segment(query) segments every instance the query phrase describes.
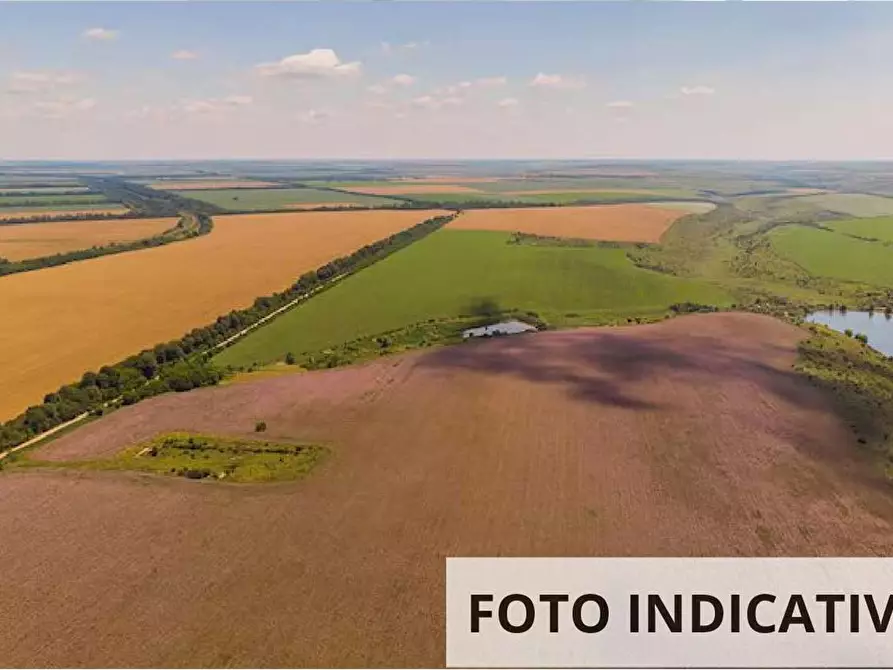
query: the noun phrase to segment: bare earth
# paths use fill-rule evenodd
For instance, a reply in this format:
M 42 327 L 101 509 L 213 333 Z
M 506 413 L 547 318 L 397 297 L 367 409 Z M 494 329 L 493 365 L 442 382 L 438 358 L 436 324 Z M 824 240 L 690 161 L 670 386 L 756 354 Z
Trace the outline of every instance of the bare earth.
M 85 371 L 116 362 L 140 350 L 183 335 L 193 328 L 212 323 L 217 316 L 251 304 L 256 297 L 283 290 L 301 274 L 360 247 L 411 226 L 434 214 L 414 211 L 341 212 L 241 215 L 216 217 L 213 231 L 209 235 L 152 249 L 123 253 L 0 278 L 0 314 L 15 314 L 15 327 L 0 327 L 0 421 L 13 417 L 63 384 L 77 381 Z
M 293 375 L 162 397 L 120 411 L 47 445 L 42 455 L 56 460 L 107 455 L 139 439 L 173 428 L 248 435 L 259 418 L 269 425 L 267 436 L 310 439 L 330 444 L 334 455 L 306 480 L 285 485 L 240 486 L 120 473 L 14 472 L 0 474 L 0 562 L 9 576 L 0 592 L 0 651 L 10 666 L 127 666 L 430 667 L 444 664 L 444 560 L 446 556 L 582 556 L 889 555 L 893 549 L 893 497 L 861 459 L 852 434 L 835 415 L 827 397 L 789 369 L 804 331 L 764 316 L 729 314 L 691 316 L 647 326 L 542 333 L 485 341 L 376 361 L 363 367 Z
M 464 230 L 487 230 L 525 233 L 548 236 L 630 242 L 656 242 L 675 220 L 686 214 L 683 209 L 664 208 L 638 204 L 619 204 L 576 207 L 533 208 L 468 210 L 451 222 L 447 227 Z
M 14 261 L 51 255 L 115 243 L 139 240 L 155 236 L 175 226 L 177 222 L 177 218 L 155 218 L 151 219 L 117 219 L 89 221 L 60 221 L 0 226 L 0 256 Z

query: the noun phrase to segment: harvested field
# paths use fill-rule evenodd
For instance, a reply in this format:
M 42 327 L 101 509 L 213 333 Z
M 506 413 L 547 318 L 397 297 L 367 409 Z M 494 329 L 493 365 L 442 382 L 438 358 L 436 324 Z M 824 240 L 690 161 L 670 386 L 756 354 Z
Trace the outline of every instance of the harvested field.
M 50 216 L 62 218 L 69 216 L 75 216 L 85 214 L 124 214 L 129 210 L 122 205 L 105 203 L 94 206 L 61 207 L 50 206 L 14 208 L 0 208 L 0 221 L 16 218 L 39 216 Z
M 363 186 L 348 186 L 343 188 L 352 192 L 373 195 L 406 195 L 425 194 L 448 193 L 480 193 L 479 189 L 453 184 L 427 183 L 411 184 L 401 185 Z
M 893 499 L 862 459 L 852 434 L 822 392 L 791 370 L 802 330 L 762 315 L 722 314 L 683 317 L 655 325 L 542 333 L 480 342 L 379 361 L 362 367 L 296 375 L 152 399 L 94 422 L 38 451 L 39 457 L 61 460 L 99 457 L 169 429 L 250 436 L 256 419 L 267 421 L 266 439 L 291 438 L 330 443 L 332 456 L 306 479 L 297 483 L 235 487 L 147 475 L 46 471 L 0 473 L 0 561 L 9 575 L 0 598 L 0 647 L 9 666 L 436 667 L 444 660 L 444 560 L 446 556 L 885 556 L 893 552 Z
M 684 215 L 685 211 L 635 204 L 578 207 L 468 210 L 448 225 L 452 229 L 518 232 L 549 236 L 631 242 L 657 242 L 673 221 Z
M 177 222 L 177 218 L 155 218 L 151 219 L 130 219 L 86 221 L 66 221 L 0 226 L 0 257 L 15 261 L 51 255 L 121 242 L 128 242 L 155 236 L 175 226 Z
M 180 181 L 172 180 L 164 180 L 150 183 L 147 186 L 154 189 L 171 191 L 184 190 L 221 189 L 258 188 L 282 186 L 279 183 L 250 180 L 184 180 Z
M 14 315 L 17 328 L 0 328 L 0 421 L 12 417 L 63 384 L 77 380 L 86 370 L 116 362 L 144 348 L 182 335 L 194 327 L 205 325 L 232 309 L 250 305 L 256 297 L 284 289 L 302 273 L 434 215 L 430 212 L 390 211 L 254 215 L 218 217 L 210 235 L 157 248 L 124 253 L 0 278 L 0 314 Z

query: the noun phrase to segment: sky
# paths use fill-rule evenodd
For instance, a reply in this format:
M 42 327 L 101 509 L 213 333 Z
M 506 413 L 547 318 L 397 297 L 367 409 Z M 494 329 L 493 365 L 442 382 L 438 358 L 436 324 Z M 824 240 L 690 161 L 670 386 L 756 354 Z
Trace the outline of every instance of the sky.
M 249 158 L 471 159 L 476 158 L 893 159 L 893 3 L 641 2 L 215 3 L 67 3 L 0 3 L 0 160 L 56 159 L 75 160 Z

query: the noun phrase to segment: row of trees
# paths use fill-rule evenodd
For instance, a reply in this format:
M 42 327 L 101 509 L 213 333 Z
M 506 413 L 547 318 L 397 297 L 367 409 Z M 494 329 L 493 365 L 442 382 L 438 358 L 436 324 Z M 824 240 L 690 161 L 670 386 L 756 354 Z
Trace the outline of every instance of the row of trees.
M 211 217 L 203 214 L 184 214 L 176 226 L 155 236 L 134 241 L 118 243 L 59 253 L 54 255 L 16 261 L 0 258 L 0 277 L 11 274 L 45 268 L 122 252 L 156 247 L 209 233 L 213 226 Z
M 315 270 L 304 274 L 287 291 L 256 299 L 252 307 L 220 316 L 212 325 L 195 329 L 180 339 L 158 345 L 112 366 L 105 366 L 97 372 L 86 372 L 79 382 L 67 385 L 46 396 L 42 404 L 28 408 L 24 413 L 0 426 L 0 450 L 8 449 L 85 412 L 102 412 L 105 407 L 136 403 L 142 399 L 170 391 L 185 391 L 198 387 L 216 384 L 221 377 L 210 361 L 212 349 L 247 327 L 292 301 L 326 286 L 339 276 L 360 270 L 444 226 L 454 216 L 441 216 L 424 221 L 410 228 L 363 247 L 348 256 L 336 259 Z M 211 219 L 204 215 L 197 215 L 201 219 Z
M 70 214 L 52 212 L 44 214 L 33 214 L 25 216 L 21 216 L 7 217 L 0 219 L 0 226 L 10 225 L 67 221 L 83 221 L 137 218 L 142 218 L 139 213 L 132 211 L 128 211 L 123 213 L 105 212 L 96 212 L 84 211 L 78 213 Z

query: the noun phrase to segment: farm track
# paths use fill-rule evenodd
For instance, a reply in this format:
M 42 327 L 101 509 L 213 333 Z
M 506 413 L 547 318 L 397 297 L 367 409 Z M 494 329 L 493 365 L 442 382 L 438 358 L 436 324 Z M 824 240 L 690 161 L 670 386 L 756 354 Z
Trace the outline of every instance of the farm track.
M 159 432 L 176 429 L 249 436 L 260 418 L 268 422 L 267 436 L 331 444 L 333 456 L 306 480 L 287 485 L 239 486 L 135 475 L 51 470 L 3 473 L 0 478 L 0 562 L 11 575 L 0 597 L 0 648 L 8 665 L 125 666 L 434 666 L 443 664 L 443 572 L 445 556 L 538 555 L 889 555 L 893 548 L 893 500 L 858 451 L 852 433 L 835 415 L 829 398 L 790 369 L 804 331 L 766 316 L 729 313 L 683 317 L 648 326 L 549 332 L 474 343 L 380 360 L 365 366 L 274 378 L 156 398 L 99 419 L 40 448 L 39 457 L 57 461 L 102 457 Z

